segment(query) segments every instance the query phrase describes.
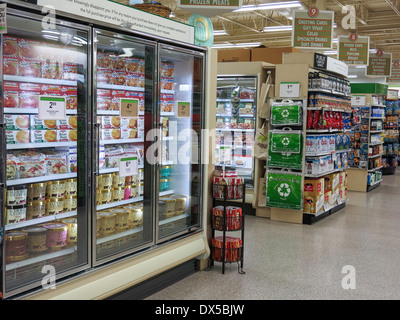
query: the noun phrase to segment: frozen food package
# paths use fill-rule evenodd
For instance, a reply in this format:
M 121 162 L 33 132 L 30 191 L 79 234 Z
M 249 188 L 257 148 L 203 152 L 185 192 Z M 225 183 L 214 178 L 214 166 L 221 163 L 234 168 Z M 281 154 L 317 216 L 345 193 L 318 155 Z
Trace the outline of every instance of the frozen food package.
M 19 60 L 18 58 L 10 57 L 4 57 L 3 60 L 3 73 L 6 75 L 11 75 L 15 76 L 19 75 Z
M 100 139 L 103 140 L 109 140 L 120 139 L 121 137 L 121 130 L 116 128 L 112 129 L 100 129 Z
M 115 56 L 111 57 L 112 64 L 112 68 L 115 70 L 125 70 L 126 66 L 126 59 L 123 57 L 118 56 Z
M 9 37 L 11 36 L 4 35 L 3 39 L 3 56 L 18 58 L 18 39 L 14 37 Z
M 77 129 L 78 122 L 77 117 L 76 115 L 70 115 L 72 116 L 67 115 L 65 120 L 57 120 L 57 130 L 70 130 Z
M 112 84 L 112 77 L 113 71 L 110 69 L 106 69 L 98 68 L 97 73 L 97 82 L 99 83 Z
M 19 96 L 18 94 L 19 102 L 19 108 L 36 109 L 38 108 L 39 103 L 39 99 L 41 92 L 39 91 L 19 91 Z
M 106 145 L 105 148 L 105 163 L 107 168 L 115 168 L 119 167 L 120 158 L 124 156 L 124 151 L 122 147 L 120 146 L 110 146 Z
M 18 176 L 20 179 L 37 177 L 46 175 L 45 158 L 43 154 L 39 153 L 31 153 L 27 152 L 27 153 L 18 154 L 17 171 Z
M 135 145 L 136 150 L 138 155 L 138 163 L 139 165 L 143 165 L 144 163 L 144 146 L 142 145 Z M 164 153 L 168 153 L 168 151 L 167 150 L 163 150 Z M 166 156 L 167 158 L 167 155 Z
M 127 128 L 125 129 L 121 129 L 121 139 L 134 139 L 138 138 L 138 129 L 136 128 Z
M 75 81 L 77 80 L 78 66 L 76 63 L 66 62 L 64 62 L 62 66 L 62 79 L 64 80 Z
M 8 155 L 7 153 L 7 159 L 6 174 L 7 180 L 13 180 L 18 178 L 17 165 L 18 159 L 13 153 L 9 153 Z
M 62 174 L 66 174 L 68 171 L 68 157 L 69 153 L 67 152 L 46 151 L 44 154 L 45 159 L 46 171 L 47 175 Z
M 101 116 L 101 120 L 100 125 L 102 129 L 113 129 L 120 128 L 121 124 L 121 118 L 118 116 Z
M 41 68 L 41 77 L 47 79 L 61 79 L 62 77 L 62 66 L 60 62 L 58 61 L 46 60 L 42 63 Z
M 40 143 L 53 142 L 57 142 L 57 130 L 32 130 L 32 128 L 30 132 L 31 136 L 31 143 Z
M 30 139 L 30 131 L 28 130 L 6 130 L 6 144 L 24 144 L 29 143 Z
M 16 82 L 10 82 L 4 81 L 3 84 L 3 94 L 4 100 L 3 104 L 4 108 L 18 108 L 19 106 L 19 84 Z
M 72 172 L 77 172 L 78 161 L 77 156 L 77 147 L 73 146 L 75 147 L 69 147 L 68 152 L 67 167 L 68 165 L 69 172 L 74 173 Z
M 99 164 L 98 162 L 99 169 L 101 169 L 106 167 L 106 163 L 105 148 L 104 144 L 100 144 L 99 151 Z
M 30 129 L 33 130 L 53 130 L 57 129 L 57 120 L 40 120 L 38 116 L 39 115 L 30 115 Z
M 125 71 L 113 71 L 111 75 L 111 84 L 121 86 L 125 86 L 127 82 L 127 74 L 129 74 Z
M 255 94 L 255 90 L 250 88 L 241 88 L 240 93 L 240 99 L 254 99 Z
M 62 130 L 57 130 L 57 141 L 60 142 L 64 142 L 77 141 L 77 130 L 73 129 L 72 130 L 66 129 L 60 129 Z
M 112 69 L 113 65 L 112 58 L 111 60 L 110 54 L 103 52 L 98 52 L 97 55 L 97 66 L 100 68 Z
M 20 60 L 19 63 L 19 75 L 25 77 L 31 77 L 40 78 L 42 74 L 42 65 L 40 61 L 30 60 Z
M 138 118 L 132 117 L 121 117 L 120 120 L 120 125 L 121 129 L 137 129 L 138 127 Z
M 112 110 L 112 92 L 111 90 L 103 89 L 97 89 L 97 110 Z
M 30 122 L 29 115 L 9 114 L 5 114 L 4 117 L 5 124 L 6 128 L 6 130 L 28 130 L 30 126 Z
M 174 77 L 174 73 L 175 67 L 173 63 L 172 62 L 162 61 L 161 64 L 161 76 L 164 77 L 168 78 L 172 78 Z

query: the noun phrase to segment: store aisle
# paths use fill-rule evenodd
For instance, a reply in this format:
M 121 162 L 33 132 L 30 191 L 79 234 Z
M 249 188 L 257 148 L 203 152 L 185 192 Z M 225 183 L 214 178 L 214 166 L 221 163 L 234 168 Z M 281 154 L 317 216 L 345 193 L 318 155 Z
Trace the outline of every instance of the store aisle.
M 395 175 L 385 176 L 380 187 L 368 193 L 348 192 L 349 201 L 344 209 L 310 226 L 277 222 L 252 216 L 246 216 L 244 276 L 237 273 L 237 264 L 227 265 L 225 275 L 221 274 L 221 263 L 216 263 L 211 271 L 200 271 L 147 298 L 149 299 L 186 300 L 251 299 L 255 300 L 278 299 L 400 299 L 400 287 L 400 174 L 399 169 Z M 342 272 L 342 268 L 349 265 L 354 267 L 356 289 L 342 289 L 342 279 L 347 275 Z

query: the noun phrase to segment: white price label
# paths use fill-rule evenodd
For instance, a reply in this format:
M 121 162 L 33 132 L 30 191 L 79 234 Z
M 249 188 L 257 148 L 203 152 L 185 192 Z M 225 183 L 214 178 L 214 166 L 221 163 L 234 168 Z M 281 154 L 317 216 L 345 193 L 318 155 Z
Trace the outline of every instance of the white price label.
M 283 98 L 290 98 L 288 97 L 296 98 L 300 96 L 300 82 L 281 82 L 280 85 L 280 97 Z
M 230 165 L 232 158 L 231 147 L 220 147 L 220 163 L 222 164 L 226 164 Z
M 130 176 L 139 174 L 138 173 L 138 161 L 137 157 L 132 157 L 128 158 L 122 158 L 120 159 L 119 176 L 122 177 Z
M 39 120 L 66 120 L 66 101 L 64 97 L 41 96 L 39 97 L 38 116 Z
M 354 106 L 365 106 L 366 104 L 366 96 L 364 95 L 352 95 L 351 100 L 351 105 Z

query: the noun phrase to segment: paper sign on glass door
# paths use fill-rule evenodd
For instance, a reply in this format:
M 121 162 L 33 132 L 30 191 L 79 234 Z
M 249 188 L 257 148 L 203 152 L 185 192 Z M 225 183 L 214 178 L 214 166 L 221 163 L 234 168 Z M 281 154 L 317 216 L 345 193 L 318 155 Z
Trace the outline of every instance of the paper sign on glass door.
M 39 120 L 66 120 L 66 101 L 64 97 L 41 96 L 40 95 L 39 101 L 38 112 L 38 116 Z
M 186 117 L 186 118 L 190 117 L 190 102 L 178 102 L 178 117 Z
M 138 117 L 138 100 L 136 99 L 121 99 L 120 104 L 120 116 L 123 117 Z
M 120 159 L 119 176 L 121 177 L 125 177 L 135 175 L 139 174 L 138 173 L 138 164 L 137 157 L 131 157 L 129 158 L 122 158 Z

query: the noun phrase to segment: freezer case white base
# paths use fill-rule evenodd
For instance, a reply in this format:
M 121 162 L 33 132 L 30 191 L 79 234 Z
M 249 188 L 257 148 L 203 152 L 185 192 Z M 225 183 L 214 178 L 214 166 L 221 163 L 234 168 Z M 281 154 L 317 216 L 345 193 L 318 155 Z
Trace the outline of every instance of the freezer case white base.
M 195 258 L 201 259 L 209 250 L 202 232 L 189 236 L 185 238 L 149 251 L 138 256 L 135 256 L 88 273 L 63 283 L 56 285 L 56 289 L 44 291 L 24 297 L 24 300 L 101 300 L 116 294 L 178 265 Z

